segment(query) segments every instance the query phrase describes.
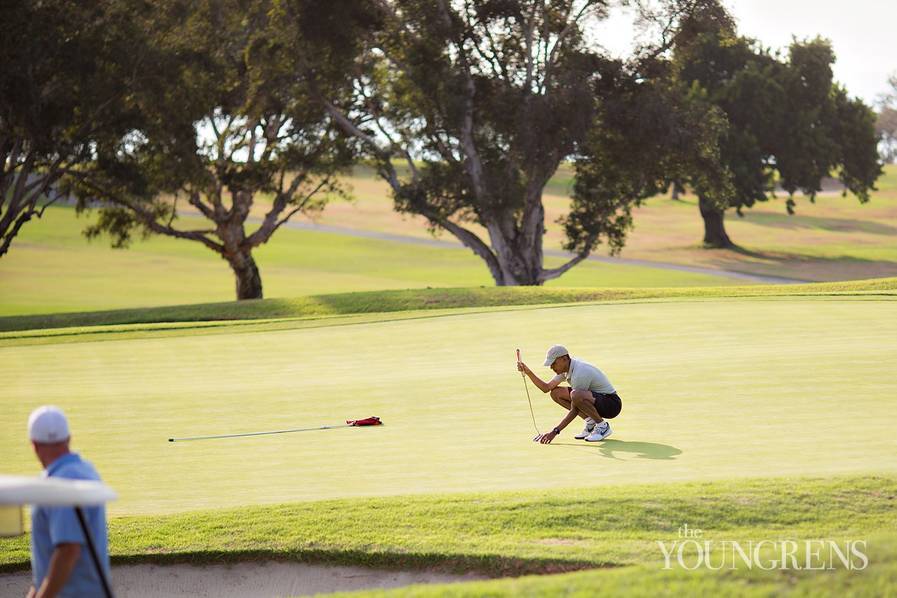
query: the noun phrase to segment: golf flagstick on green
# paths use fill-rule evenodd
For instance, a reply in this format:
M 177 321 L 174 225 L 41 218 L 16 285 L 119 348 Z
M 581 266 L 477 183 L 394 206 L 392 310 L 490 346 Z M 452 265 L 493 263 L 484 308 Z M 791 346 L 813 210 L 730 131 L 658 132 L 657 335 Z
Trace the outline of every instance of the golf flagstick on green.
M 353 420 L 346 420 L 346 424 L 326 425 L 316 427 L 289 429 L 269 431 L 242 433 L 215 435 L 169 438 L 168 442 L 175 442 L 232 438 L 254 436 L 280 434 L 342 428 L 353 427 L 372 426 L 383 425 L 379 417 L 373 416 L 368 418 Z
M 542 435 L 537 426 L 536 422 L 526 379 L 525 373 L 521 371 L 521 374 L 529 407 L 531 414 L 533 424 L 537 435 L 533 438 L 533 442 L 537 442 Z M 517 362 L 520 363 L 521 362 L 520 351 L 519 347 L 516 351 Z

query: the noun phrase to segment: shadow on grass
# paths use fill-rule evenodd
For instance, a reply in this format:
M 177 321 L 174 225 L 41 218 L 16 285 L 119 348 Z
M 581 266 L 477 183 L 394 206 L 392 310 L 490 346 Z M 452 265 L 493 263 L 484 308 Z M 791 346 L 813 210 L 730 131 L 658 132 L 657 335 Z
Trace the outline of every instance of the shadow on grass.
M 659 443 L 631 441 L 625 441 L 613 439 L 596 444 L 583 442 L 572 443 L 566 442 L 556 442 L 551 444 L 555 446 L 561 446 L 578 447 L 590 449 L 597 449 L 602 456 L 613 459 L 624 460 L 623 457 L 658 460 L 673 460 L 684 451 L 673 446 Z
M 745 221 L 756 225 L 789 230 L 801 229 L 848 233 L 864 233 L 877 235 L 890 236 L 897 234 L 897 227 L 885 223 L 867 220 L 833 217 L 823 217 L 797 214 L 790 216 L 786 214 L 752 213 L 745 215 Z
M 633 456 L 637 458 L 660 460 L 673 460 L 677 456 L 681 454 L 682 450 L 670 445 L 648 442 L 626 441 L 610 439 L 602 442 L 598 447 L 601 455 L 608 458 L 618 459 L 622 456 Z
M 277 550 L 253 549 L 182 551 L 163 552 L 157 551 L 132 554 L 112 554 L 111 561 L 113 566 L 143 564 L 162 566 L 176 564 L 199 566 L 215 564 L 233 564 L 249 562 L 287 562 L 339 566 L 353 566 L 396 571 L 416 571 L 421 570 L 460 574 L 474 572 L 490 578 L 515 577 L 524 575 L 565 573 L 590 569 L 615 568 L 622 565 L 573 559 L 520 558 L 493 554 L 449 554 L 355 550 L 300 548 L 285 548 Z M 14 573 L 29 570 L 30 562 L 24 560 L 0 565 L 0 574 Z
M 788 279 L 792 282 L 800 282 L 874 279 L 897 275 L 897 262 L 888 258 L 876 259 L 845 255 L 815 256 L 801 253 L 765 252 L 737 246 L 724 249 L 707 249 L 707 259 L 702 261 L 702 266 L 733 272 Z M 742 257 L 755 258 L 757 262 L 744 261 Z

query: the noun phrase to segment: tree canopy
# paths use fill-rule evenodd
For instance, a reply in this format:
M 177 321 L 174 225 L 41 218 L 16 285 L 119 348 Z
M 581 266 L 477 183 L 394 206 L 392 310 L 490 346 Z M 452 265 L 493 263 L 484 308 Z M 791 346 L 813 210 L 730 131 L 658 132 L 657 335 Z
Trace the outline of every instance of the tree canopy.
M 313 1 L 215 0 L 192 2 L 174 0 L 160 4 L 152 23 L 146 23 L 154 45 L 161 52 L 158 82 L 132 91 L 140 102 L 141 123 L 126 135 L 98 146 L 89 174 L 78 181 L 77 189 L 82 199 L 103 201 L 99 220 L 87 234 L 111 233 L 115 246 L 127 245 L 134 231 L 166 235 L 200 243 L 224 258 L 235 274 L 237 299 L 262 298 L 262 280 L 252 252 L 296 214 L 320 210 L 330 197 L 342 191 L 335 175 L 354 161 L 353 144 L 332 125 L 317 94 L 339 95 L 357 48 L 355 30 L 373 24 L 377 15 L 365 4 L 349 0 L 321 4 Z M 251 226 L 251 210 L 262 194 L 268 198 L 257 226 Z M 200 227 L 180 223 L 179 217 L 185 208 L 203 219 Z
M 21 228 L 30 220 L 43 214 L 47 206 L 65 195 L 57 188 L 61 178 L 78 172 L 81 166 L 92 159 L 94 144 L 103 139 L 122 135 L 134 126 L 137 116 L 129 91 L 142 76 L 146 53 L 134 51 L 141 43 L 142 34 L 134 17 L 146 11 L 146 6 L 87 0 L 73 4 L 56 0 L 3 0 L 0 4 L 0 122 L 0 256 L 6 254 Z
M 593 36 L 594 27 L 619 4 L 600 0 L 169 0 L 151 3 L 89 1 L 72 6 L 53 0 L 6 3 L 0 30 L 0 58 L 14 66 L 0 71 L 0 257 L 24 224 L 60 196 L 74 192 L 82 209 L 101 208 L 87 235 L 111 234 L 114 246 L 125 247 L 135 234 L 160 234 L 200 243 L 224 259 L 234 272 L 238 299 L 263 297 L 262 280 L 252 253 L 296 214 L 314 212 L 343 192 L 338 175 L 362 156 L 370 160 L 390 186 L 396 210 L 424 216 L 432 229 L 450 232 L 484 261 L 497 285 L 540 285 L 567 272 L 604 242 L 614 254 L 623 248 L 635 205 L 673 184 L 686 184 L 698 193 L 707 246 L 732 246 L 723 224 L 726 209 L 742 211 L 784 189 L 790 213 L 798 190 L 813 199 L 823 178 L 835 173 L 847 189 L 865 202 L 880 172 L 874 112 L 832 80 L 833 50 L 825 39 L 795 41 L 782 57 L 737 34 L 733 19 L 718 0 L 657 0 L 636 2 L 642 41 L 629 59 L 611 57 Z M 572 199 L 568 212 L 556 223 L 545 222 L 543 189 L 562 163 L 573 163 Z M 543 236 L 553 223 L 563 229 L 568 259 L 555 268 L 544 266 Z M 877 123 L 887 145 L 889 105 L 884 107 Z
M 690 129 L 674 119 L 688 115 L 692 138 L 712 138 L 715 119 L 693 118 L 693 110 L 679 110 L 650 98 L 659 93 L 673 94 L 683 88 L 668 83 L 662 55 L 670 39 L 664 34 L 675 27 L 683 14 L 702 9 L 703 1 L 666 2 L 651 16 L 664 22 L 659 33 L 628 62 L 611 58 L 587 37 L 589 26 L 608 16 L 609 4 L 600 1 L 468 0 L 464 2 L 395 0 L 384 3 L 385 26 L 369 37 L 366 52 L 356 72 L 353 98 L 343 103 L 328 101 L 329 110 L 346 132 L 362 142 L 392 189 L 397 210 L 425 216 L 432 228 L 447 230 L 485 261 L 497 285 L 540 284 L 557 277 L 586 258 L 602 240 L 618 251 L 631 222 L 629 207 L 656 188 L 654 173 L 635 174 L 643 151 L 658 156 L 669 166 L 707 148 L 709 144 L 656 144 L 656 138 L 674 127 L 679 133 Z M 542 195 L 545 186 L 564 159 L 577 162 L 577 175 L 589 176 L 589 181 L 576 184 L 577 201 L 562 223 L 572 257 L 558 268 L 544 268 L 542 243 L 546 225 Z M 623 108 L 627 101 L 653 107 L 650 119 Z M 404 160 L 409 176 L 401 176 L 394 160 Z M 485 230 L 486 238 L 479 236 L 472 224 Z M 594 176 L 600 168 L 607 169 L 607 177 Z
M 722 165 L 730 172 L 735 192 L 726 206 L 720 206 L 698 191 L 701 213 L 705 222 L 705 245 L 716 247 L 733 246 L 722 223 L 725 207 L 734 208 L 739 215 L 757 202 L 769 199 L 777 184 L 788 194 L 787 211 L 794 212 L 793 194 L 799 191 L 814 199 L 823 178 L 835 174 L 849 191 L 865 203 L 881 170 L 877 155 L 873 112 L 858 99 L 850 98 L 845 89 L 833 81 L 832 66 L 836 58 L 828 41 L 821 39 L 793 42 L 785 58 L 761 48 L 752 40 L 736 35 L 733 22 L 701 16 L 682 29 L 688 33 L 677 38 L 674 60 L 678 78 L 683 84 L 699 86 L 705 92 L 707 101 L 724 111 L 728 126 L 721 142 Z

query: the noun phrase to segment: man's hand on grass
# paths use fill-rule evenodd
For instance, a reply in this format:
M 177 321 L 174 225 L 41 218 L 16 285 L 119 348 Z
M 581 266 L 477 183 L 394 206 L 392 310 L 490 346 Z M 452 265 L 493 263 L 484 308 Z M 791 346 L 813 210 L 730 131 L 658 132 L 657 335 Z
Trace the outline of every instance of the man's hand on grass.
M 558 435 L 554 430 L 547 432 L 538 437 L 538 441 L 542 444 L 547 444 L 551 443 L 554 438 Z

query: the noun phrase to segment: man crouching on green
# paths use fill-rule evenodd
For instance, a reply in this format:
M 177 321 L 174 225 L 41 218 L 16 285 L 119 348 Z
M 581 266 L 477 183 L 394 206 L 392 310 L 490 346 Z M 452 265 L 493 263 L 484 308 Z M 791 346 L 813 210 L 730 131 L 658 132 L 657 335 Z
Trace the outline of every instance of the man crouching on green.
M 529 377 L 533 384 L 544 393 L 550 393 L 551 398 L 558 404 L 569 411 L 565 418 L 551 431 L 537 437 L 540 443 L 549 443 L 574 419 L 579 416 L 586 420 L 585 428 L 575 438 L 593 442 L 607 439 L 613 433 L 607 419 L 615 418 L 621 412 L 622 406 L 621 399 L 605 374 L 595 366 L 581 360 L 572 358 L 566 348 L 560 345 L 554 345 L 548 350 L 544 365 L 549 367 L 557 374 L 548 382 L 542 380 L 528 367 L 522 362 L 518 362 L 517 369 Z M 569 384 L 569 388 L 560 386 L 563 381 Z

